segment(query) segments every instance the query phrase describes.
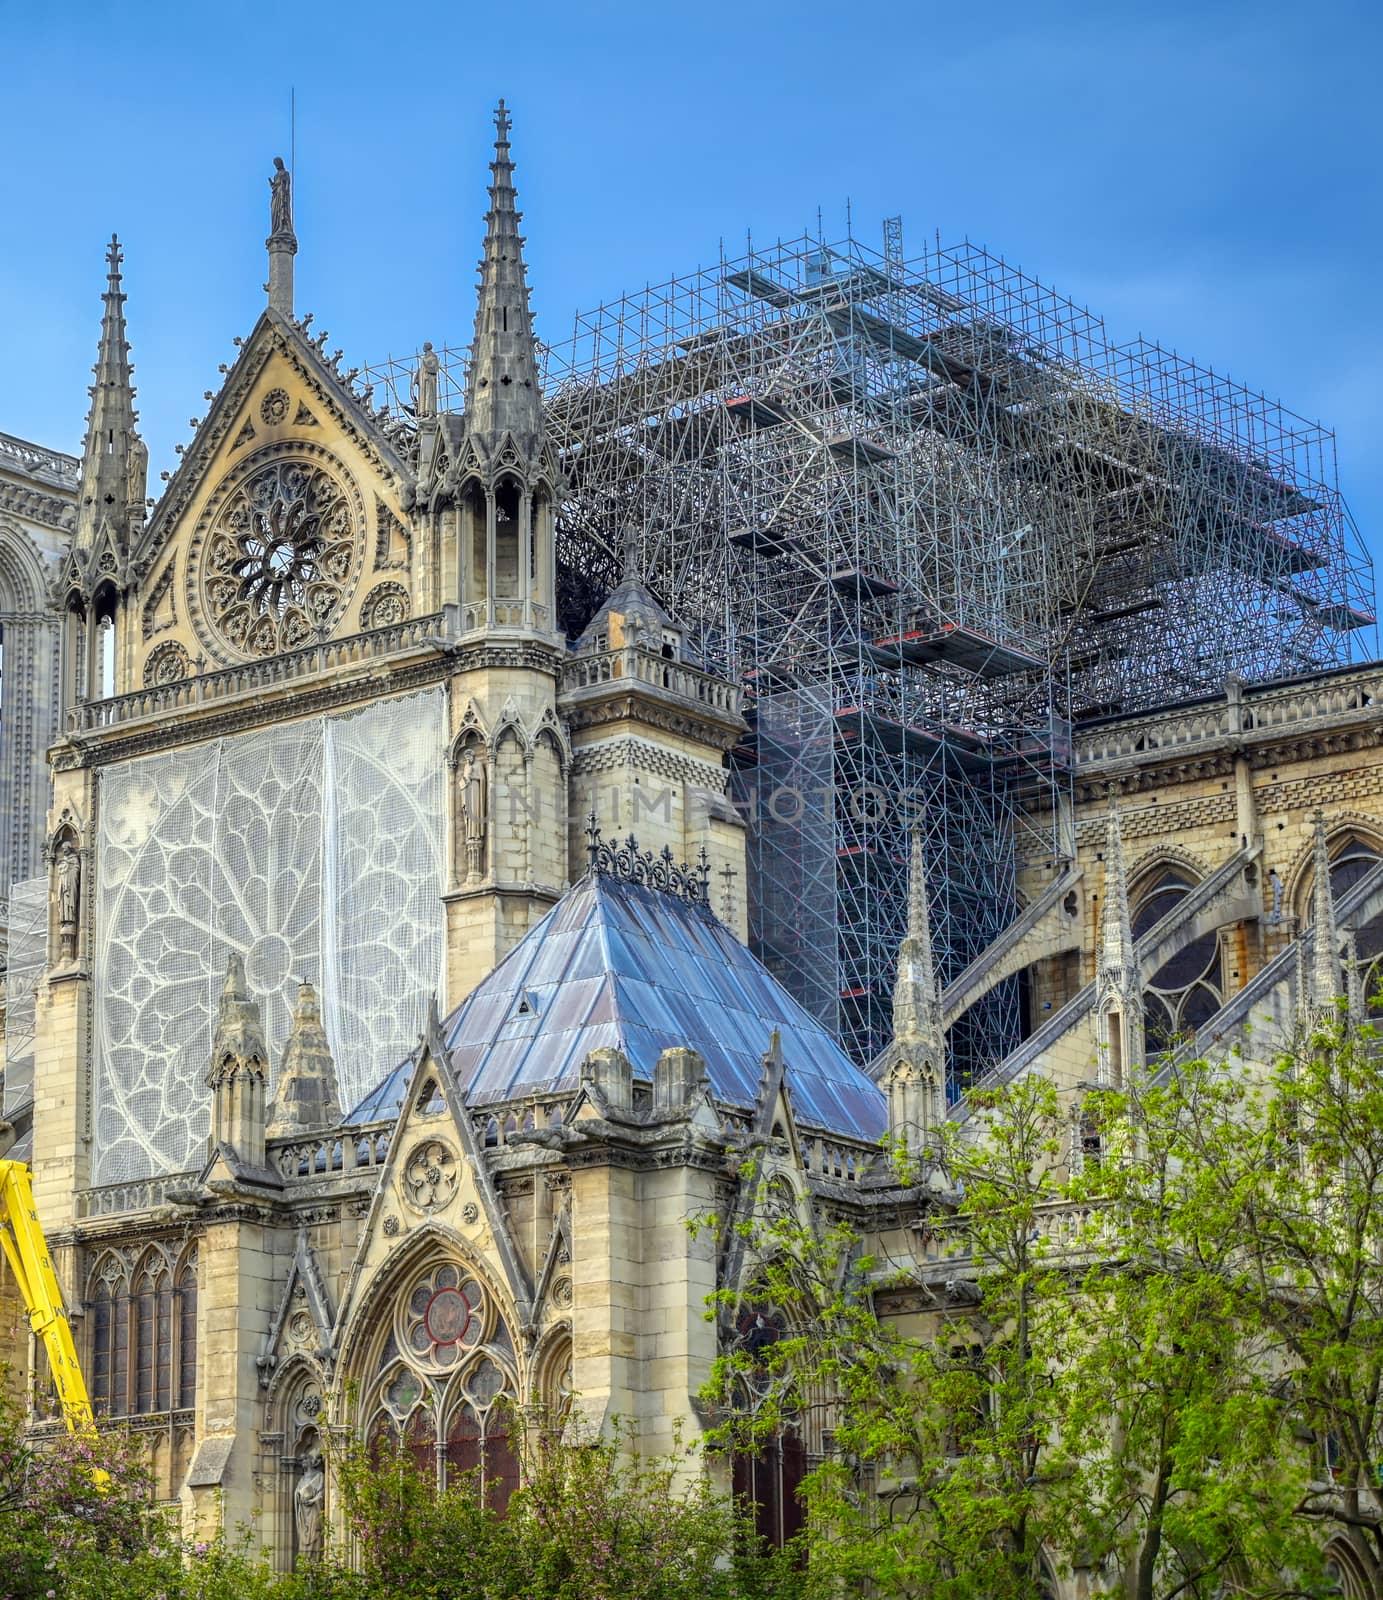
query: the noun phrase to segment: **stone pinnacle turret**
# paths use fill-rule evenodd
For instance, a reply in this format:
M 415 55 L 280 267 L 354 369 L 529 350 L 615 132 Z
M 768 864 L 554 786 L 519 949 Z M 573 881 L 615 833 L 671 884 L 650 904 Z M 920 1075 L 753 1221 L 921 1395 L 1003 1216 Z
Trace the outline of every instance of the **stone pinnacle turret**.
M 1339 934 L 1332 891 L 1326 821 L 1323 811 L 1317 809 L 1313 816 L 1313 946 L 1310 976 L 1310 1004 L 1318 1013 L 1331 1011 L 1340 992 Z
M 259 1004 L 250 997 L 242 957 L 234 953 L 229 958 L 212 1045 L 208 1084 L 212 1091 L 212 1149 L 227 1148 L 248 1167 L 263 1168 L 265 1157 L 266 1102 L 269 1062 Z
M 468 370 L 466 412 L 468 430 L 474 437 L 495 440 L 507 432 L 530 453 L 543 428 L 539 376 L 519 222 L 522 214 L 516 210 L 509 139 L 510 117 L 502 99 L 495 114 L 496 136 L 484 253 L 479 265 L 480 285 L 474 338 Z
M 148 452 L 136 430 L 135 396 L 126 330 L 121 264 L 123 257 L 118 238 L 113 235 L 106 252 L 108 278 L 94 382 L 83 449 L 77 531 L 77 546 L 90 551 L 105 528 L 109 528 L 118 551 L 127 554 L 134 528 L 142 527 Z
M 925 1055 L 933 1067 L 940 1071 L 944 1060 L 945 1045 L 935 973 L 921 830 L 915 826 L 912 835 L 907 932 L 900 946 L 893 1002 L 893 1027 L 895 1042 L 910 1046 L 915 1054 Z
M 1097 1042 L 1100 1048 L 1099 1077 L 1116 1087 L 1123 1087 L 1129 1070 L 1143 1063 L 1144 1047 L 1142 994 L 1137 955 L 1133 940 L 1119 815 L 1115 798 L 1111 792 L 1108 812 L 1101 928 L 1096 955 L 1096 1010 Z
M 286 1043 L 275 1101 L 270 1113 L 267 1137 L 274 1138 L 321 1131 L 336 1126 L 341 1119 L 336 1070 L 322 1021 L 319 1001 L 314 985 L 304 980 L 300 985 L 291 1029 Z

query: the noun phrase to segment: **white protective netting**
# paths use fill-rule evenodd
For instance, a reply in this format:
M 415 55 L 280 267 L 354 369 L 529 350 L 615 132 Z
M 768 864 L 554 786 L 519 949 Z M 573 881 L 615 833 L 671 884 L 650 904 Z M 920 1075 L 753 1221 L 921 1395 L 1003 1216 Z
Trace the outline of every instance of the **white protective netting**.
M 12 884 L 10 891 L 7 932 L 5 1064 L 3 1112 L 7 1116 L 33 1098 L 35 1019 L 36 994 L 45 966 L 49 903 L 47 878 L 37 877 Z
M 272 1065 L 276 1073 L 291 1016 L 296 977 L 318 983 L 345 1106 L 359 1098 L 416 1043 L 430 993 L 441 989 L 443 961 L 442 878 L 445 787 L 446 692 L 437 689 L 383 702 L 356 713 L 286 725 L 110 767 L 101 774 L 98 872 L 94 1182 L 114 1183 L 198 1165 L 209 1130 L 208 1064 L 217 1002 L 230 951 L 243 954 L 250 990 L 261 1002 Z

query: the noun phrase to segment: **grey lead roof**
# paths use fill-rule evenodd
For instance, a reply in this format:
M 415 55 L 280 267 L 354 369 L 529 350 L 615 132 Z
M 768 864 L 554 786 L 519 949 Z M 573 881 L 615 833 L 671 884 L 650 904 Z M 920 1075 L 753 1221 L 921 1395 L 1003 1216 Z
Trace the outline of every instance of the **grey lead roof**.
M 636 1076 L 648 1080 L 659 1053 L 670 1047 L 691 1046 L 704 1057 L 715 1098 L 747 1109 L 754 1107 L 772 1031 L 778 1029 L 794 1116 L 807 1125 L 849 1137 L 873 1140 L 886 1130 L 885 1097 L 830 1036 L 707 909 L 665 892 L 599 874 L 586 876 L 527 934 L 442 1025 L 458 1080 L 471 1106 L 578 1087 L 582 1063 L 597 1047 L 619 1047 L 630 1059 Z M 406 1083 L 407 1064 L 390 1075 L 346 1120 L 354 1125 L 394 1114 Z

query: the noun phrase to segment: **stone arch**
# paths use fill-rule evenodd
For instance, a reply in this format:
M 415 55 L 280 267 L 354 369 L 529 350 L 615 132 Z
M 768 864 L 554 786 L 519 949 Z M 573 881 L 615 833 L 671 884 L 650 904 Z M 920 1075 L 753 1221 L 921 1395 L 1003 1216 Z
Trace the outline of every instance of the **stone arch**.
M 355 1338 L 348 1375 L 359 1401 L 355 1424 L 371 1448 L 403 1448 L 424 1471 L 431 1463 L 440 1485 L 474 1472 L 489 1503 L 502 1510 L 518 1481 L 518 1456 L 511 1444 L 515 1408 L 523 1391 L 524 1374 L 515 1333 L 520 1325 L 494 1274 L 448 1230 L 432 1229 L 395 1255 L 389 1270 L 382 1271 L 355 1319 L 363 1331 Z
M 532 1355 L 527 1396 L 529 1406 L 542 1408 L 540 1413 L 548 1426 L 560 1426 L 568 1415 L 575 1397 L 572 1384 L 574 1350 L 572 1324 L 568 1318 L 562 1318 L 544 1331 Z
M 1212 869 L 1204 860 L 1188 852 L 1163 843 L 1143 853 L 1128 865 L 1126 873 L 1131 910 L 1144 898 L 1158 877 L 1169 870 L 1180 871 L 1188 875 L 1193 883 L 1199 883 L 1209 876 Z
M 1336 1585 L 1336 1592 L 1347 1600 L 1366 1600 L 1372 1591 L 1367 1568 L 1348 1538 L 1342 1536 L 1331 1539 L 1324 1551 L 1326 1574 Z
M 45 568 L 41 553 L 18 523 L 0 517 L 0 645 L 3 649 L 3 665 L 0 669 L 0 723 L 5 733 L 0 745 L 0 904 L 8 899 L 11 883 L 34 877 L 40 872 L 43 822 L 50 802 L 46 752 L 58 735 L 62 699 L 60 619 L 50 608 Z
M 47 579 L 42 556 L 20 526 L 8 518 L 0 518 L 0 619 L 7 615 L 43 612 L 47 610 Z
M 1326 841 L 1327 855 L 1333 869 L 1349 851 L 1351 843 L 1359 845 L 1379 859 L 1383 859 L 1383 832 L 1376 817 L 1352 810 L 1330 813 L 1326 818 Z M 1314 884 L 1314 840 L 1309 836 L 1304 845 L 1299 849 L 1287 874 L 1285 901 L 1296 916 L 1298 927 L 1305 926 L 1311 919 Z M 1332 869 L 1332 883 L 1337 876 Z
M 305 1474 L 312 1469 L 314 1457 L 323 1456 L 327 1383 L 318 1365 L 303 1353 L 292 1355 L 273 1375 L 265 1404 L 266 1429 L 262 1437 L 264 1477 L 270 1486 L 270 1540 L 276 1566 L 283 1571 L 292 1570 L 301 1556 L 295 1507 L 295 1493 Z
M 344 1323 L 340 1340 L 339 1370 L 349 1378 L 358 1377 L 361 1365 L 369 1359 L 371 1348 L 378 1338 L 383 1309 L 409 1272 L 417 1265 L 436 1253 L 451 1252 L 492 1289 L 512 1329 L 522 1326 L 518 1312 L 496 1271 L 459 1232 L 434 1218 L 423 1222 L 393 1249 L 369 1279 L 353 1307 L 343 1307 Z

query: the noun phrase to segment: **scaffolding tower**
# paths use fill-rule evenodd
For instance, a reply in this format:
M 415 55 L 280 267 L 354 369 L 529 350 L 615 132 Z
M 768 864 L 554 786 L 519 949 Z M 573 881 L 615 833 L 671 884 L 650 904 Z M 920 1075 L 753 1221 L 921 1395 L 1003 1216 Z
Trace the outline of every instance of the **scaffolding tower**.
M 1336 485 L 1333 435 L 1153 344 L 1111 345 L 1099 319 L 976 246 L 936 247 L 905 261 L 897 218 L 884 223 L 883 250 L 808 237 L 757 249 L 579 314 L 568 337 L 543 348 L 549 426 L 568 483 L 559 521 L 559 580 L 565 625 L 576 634 L 618 579 L 625 528 L 637 530 L 644 575 L 712 667 L 743 686 L 750 734 L 733 754 L 735 794 L 750 824 L 751 939 L 762 960 L 862 1063 L 889 1040 L 893 967 L 904 928 L 909 830 L 923 828 L 941 980 L 950 980 L 1013 919 L 1019 863 L 1067 855 L 1072 722 L 1220 690 L 1230 672 L 1252 681 L 1343 664 L 1373 626 L 1371 571 Z M 1027 1029 L 1023 983 L 1009 979 L 952 1029 L 952 1071 L 962 1081 L 1012 1050 Z M 409 364 L 388 361 L 369 374 L 406 401 Z M 459 396 L 465 351 L 445 351 L 442 401 Z

